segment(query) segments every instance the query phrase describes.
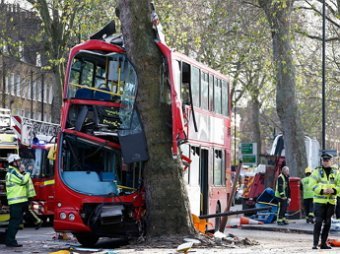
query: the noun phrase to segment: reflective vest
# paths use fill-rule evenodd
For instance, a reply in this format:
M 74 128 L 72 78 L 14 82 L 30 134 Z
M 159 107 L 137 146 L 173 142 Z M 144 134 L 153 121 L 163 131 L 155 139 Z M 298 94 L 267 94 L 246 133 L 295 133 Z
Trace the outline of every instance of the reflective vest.
M 34 185 L 31 178 L 29 178 L 29 180 L 26 186 L 27 190 L 27 196 L 28 198 L 32 198 L 36 196 L 36 192 L 34 186 Z
M 6 192 L 8 203 L 9 205 L 26 202 L 28 201 L 27 194 L 27 185 L 29 181 L 30 177 L 29 173 L 22 175 L 19 170 L 15 167 L 11 166 L 9 166 L 8 171 L 6 175 Z
M 329 203 L 330 204 L 335 205 L 336 203 L 336 197 L 338 193 L 339 195 L 340 189 L 340 175 L 335 168 L 331 168 L 330 174 L 329 175 L 327 180 L 327 175 L 325 171 L 322 167 L 318 167 L 312 172 L 311 179 L 311 186 L 314 193 L 313 201 L 314 203 L 325 204 Z M 321 190 L 327 189 L 325 188 L 330 188 L 335 189 L 337 194 L 321 194 Z
M 313 189 L 312 191 L 312 186 L 310 185 L 311 181 L 311 176 L 308 176 L 302 179 L 301 180 L 303 187 L 303 199 L 308 199 L 313 198 L 314 194 Z
M 281 173 L 278 177 L 278 179 L 276 183 L 275 197 L 281 198 L 284 197 L 288 198 L 287 197 L 287 192 L 286 194 L 288 186 L 287 183 L 285 176 L 282 174 Z M 282 178 L 283 186 L 282 185 L 282 190 L 281 192 L 278 190 L 279 186 L 278 182 L 279 178 Z

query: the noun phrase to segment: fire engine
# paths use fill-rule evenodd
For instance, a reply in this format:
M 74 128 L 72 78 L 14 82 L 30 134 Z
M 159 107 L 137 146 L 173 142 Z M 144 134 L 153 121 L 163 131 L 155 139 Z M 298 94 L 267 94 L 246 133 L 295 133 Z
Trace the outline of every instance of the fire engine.
M 33 209 L 39 217 L 45 221 L 53 219 L 55 201 L 54 200 L 54 152 L 56 148 L 56 136 L 59 129 L 59 125 L 53 123 L 31 119 L 22 116 L 14 115 L 12 118 L 12 127 L 17 137 L 19 146 L 19 153 L 26 170 L 31 173 L 31 177 L 35 187 L 36 193 L 37 194 L 30 203 Z
M 269 154 L 263 156 L 262 160 L 263 164 L 259 164 L 256 171 L 258 172 L 253 176 L 249 176 L 245 177 L 244 181 L 244 188 L 243 192 L 242 201 L 243 209 L 253 208 L 255 205 L 257 199 L 264 190 L 269 187 L 270 188 L 275 189 L 275 182 L 282 168 L 285 164 L 285 157 L 284 138 L 282 134 L 276 136 L 274 140 Z M 306 151 L 307 163 L 309 167 L 314 168 L 319 165 L 319 153 L 320 147 L 319 143 L 316 139 L 305 136 L 304 138 Z

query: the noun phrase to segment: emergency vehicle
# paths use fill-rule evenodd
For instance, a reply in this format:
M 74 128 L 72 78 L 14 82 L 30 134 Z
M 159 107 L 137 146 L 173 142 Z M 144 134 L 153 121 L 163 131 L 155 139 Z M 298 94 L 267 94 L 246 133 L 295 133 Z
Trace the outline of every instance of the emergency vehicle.
M 19 146 L 19 154 L 25 167 L 25 170 L 30 173 L 36 191 L 36 195 L 30 203 L 34 212 L 42 219 L 45 221 L 49 220 L 51 221 L 53 217 L 55 204 L 54 193 L 54 154 L 56 147 L 56 137 L 59 130 L 59 125 L 53 123 L 31 119 L 22 116 L 14 115 L 12 118 L 12 127 L 17 137 Z
M 267 187 L 275 189 L 275 182 L 282 168 L 285 164 L 285 156 L 284 137 L 281 133 L 275 137 L 271 149 L 267 155 L 263 155 L 261 159 L 263 164 L 259 164 L 254 175 L 252 176 L 246 176 L 244 180 L 244 187 L 242 199 L 242 203 L 243 209 L 247 209 L 255 207 L 256 200 Z M 307 161 L 308 167 L 313 168 L 317 167 L 319 164 L 319 158 L 320 144 L 316 139 L 305 136 L 304 138 L 305 144 Z

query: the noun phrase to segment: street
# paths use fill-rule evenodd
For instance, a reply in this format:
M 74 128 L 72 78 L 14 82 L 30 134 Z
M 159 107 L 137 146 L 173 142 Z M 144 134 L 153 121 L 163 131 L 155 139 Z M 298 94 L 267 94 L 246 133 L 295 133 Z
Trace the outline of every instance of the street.
M 251 253 L 255 254 L 274 253 L 310 253 L 314 252 L 321 253 L 339 253 L 339 249 L 312 251 L 312 234 L 287 233 L 258 230 L 251 230 L 239 228 L 226 228 L 225 234 L 232 234 L 240 238 L 247 238 L 253 241 L 257 241 L 259 244 L 247 246 L 244 245 L 240 246 L 231 245 L 227 247 L 204 247 L 192 248 L 191 253 L 203 254 L 208 253 Z M 65 249 L 69 249 L 69 245 L 79 246 L 76 240 L 72 236 L 70 240 L 54 240 L 55 233 L 52 227 L 43 227 L 37 231 L 33 228 L 27 228 L 20 230 L 17 236 L 18 242 L 24 245 L 22 248 L 9 248 L 1 244 L 0 253 L 50 253 Z M 177 253 L 175 248 L 149 248 L 146 246 L 118 246 L 122 243 L 109 239 L 104 239 L 97 244 L 95 250 L 90 251 L 74 250 L 74 253 L 94 253 L 101 251 L 101 253 L 118 253 L 157 254 L 155 253 L 166 254 Z M 2 227 L 1 232 L 4 232 Z

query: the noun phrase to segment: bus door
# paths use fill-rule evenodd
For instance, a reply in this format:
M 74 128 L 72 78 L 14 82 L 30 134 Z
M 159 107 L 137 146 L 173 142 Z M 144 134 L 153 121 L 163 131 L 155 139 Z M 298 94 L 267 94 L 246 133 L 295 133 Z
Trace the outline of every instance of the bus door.
M 200 182 L 201 198 L 201 215 L 203 214 L 207 214 L 208 212 L 208 193 L 209 191 L 208 178 L 209 152 L 209 150 L 205 149 L 201 149 L 200 158 Z

